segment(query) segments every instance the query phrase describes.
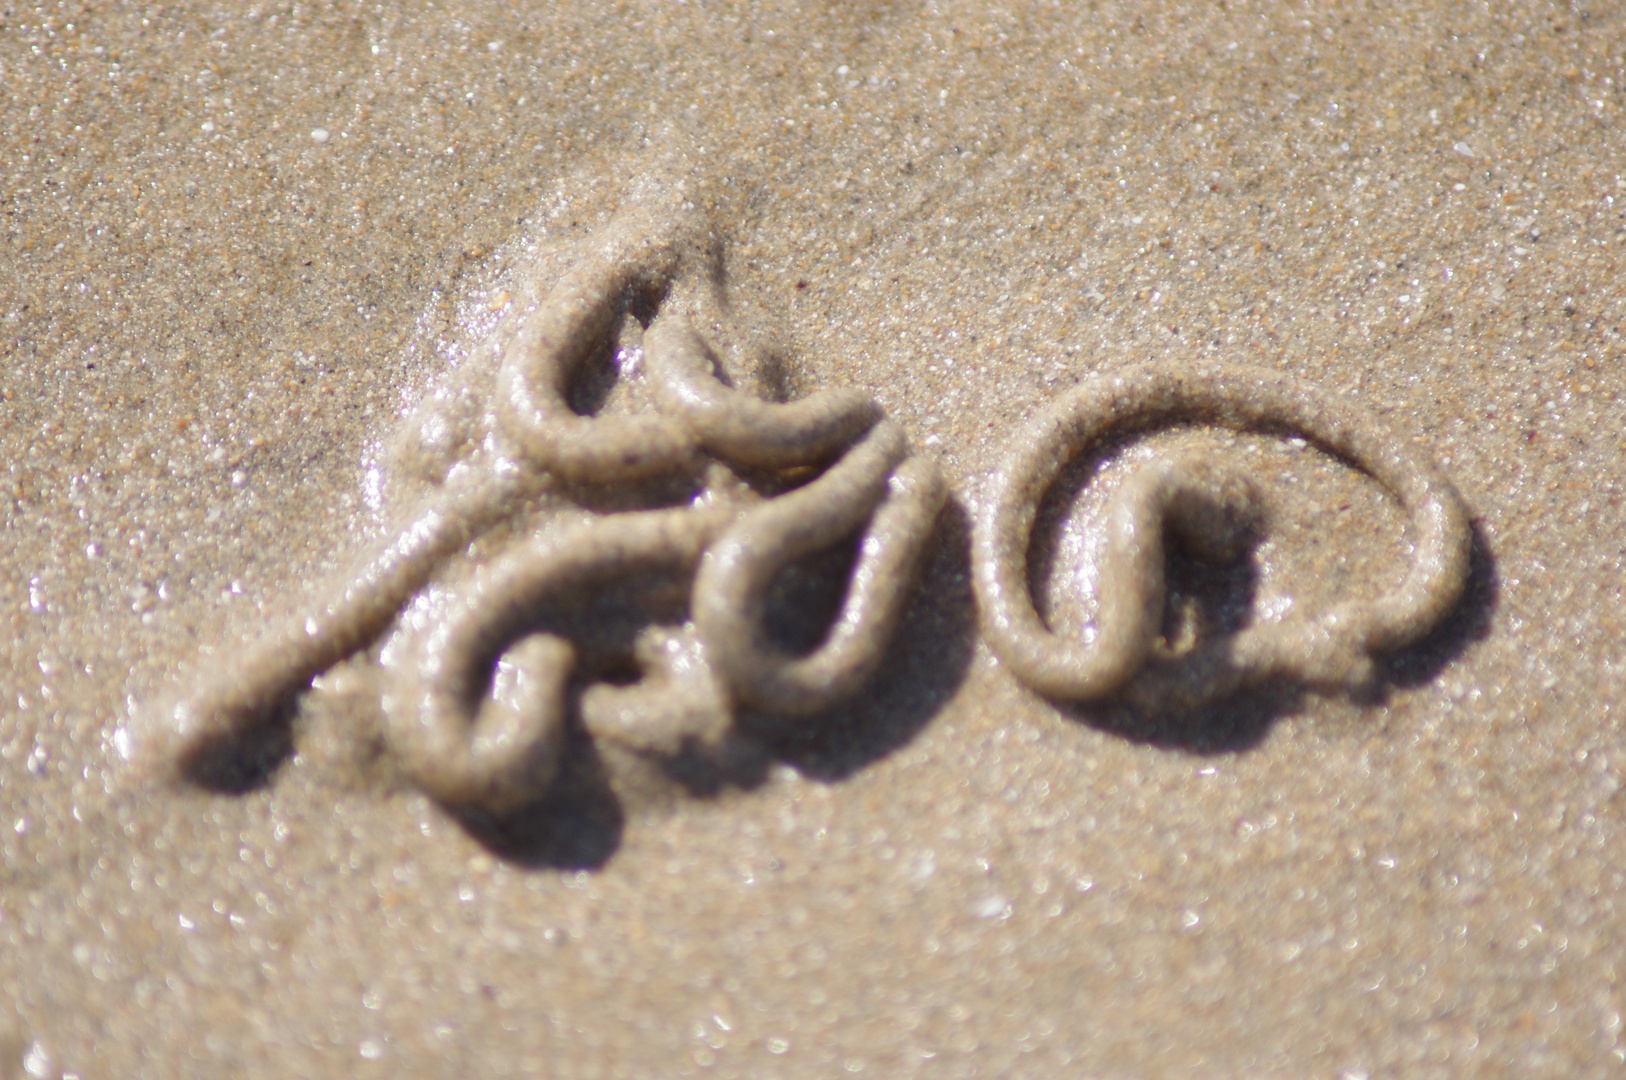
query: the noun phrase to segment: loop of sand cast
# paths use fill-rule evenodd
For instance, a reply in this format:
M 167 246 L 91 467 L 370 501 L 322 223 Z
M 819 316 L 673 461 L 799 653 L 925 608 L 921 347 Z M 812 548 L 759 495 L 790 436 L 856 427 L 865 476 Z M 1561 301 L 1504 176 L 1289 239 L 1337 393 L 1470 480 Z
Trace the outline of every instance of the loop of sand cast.
M 703 658 L 692 678 L 723 687 L 725 702 L 797 715 L 819 711 L 854 693 L 875 673 L 909 596 L 946 490 L 935 463 L 910 456 L 902 433 L 862 392 L 830 389 L 787 403 L 764 401 L 726 384 L 705 339 L 681 313 L 663 307 L 674 289 L 687 288 L 697 306 L 722 321 L 729 313 L 715 276 L 707 273 L 707 227 L 691 211 L 660 215 L 635 207 L 587 244 L 584 254 L 519 326 L 496 371 L 494 409 L 505 454 L 486 467 L 454 469 L 397 530 L 298 617 L 274 628 L 140 733 L 136 754 L 157 770 L 182 772 L 262 725 L 322 671 L 379 640 L 409 603 L 471 543 L 511 517 L 539 490 L 621 487 L 664 475 L 721 469 L 728 481 L 689 506 L 597 515 L 583 527 L 511 543 L 391 661 L 385 737 L 409 777 L 441 802 L 502 813 L 542 794 L 557 767 L 575 651 L 567 640 L 534 627 L 539 608 L 654 566 L 695 573 L 692 620 Z M 822 644 L 803 657 L 786 654 L 765 640 L 761 620 L 774 579 L 791 563 L 857 534 L 862 538 L 843 607 Z M 599 345 L 638 303 L 656 310 L 644 342 L 657 408 L 625 416 L 582 416 L 570 404 L 570 390 Z M 789 490 L 761 498 L 739 476 L 743 469 L 790 475 Z
M 1228 531 L 1258 515 L 1258 496 L 1245 479 L 1213 462 L 1191 458 L 1148 462 L 1130 477 L 1107 510 L 1106 542 L 1097 584 L 1097 636 L 1089 642 L 1067 640 L 1051 630 L 1037 612 L 1028 584 L 1028 550 L 1040 503 L 1066 466 L 1112 437 L 1173 424 L 1199 423 L 1237 430 L 1302 436 L 1369 475 L 1407 512 L 1414 552 L 1400 588 L 1377 599 L 1349 599 L 1321 613 L 1256 623 L 1208 647 L 1190 665 L 1202 672 L 1199 693 L 1209 697 L 1278 676 L 1314 686 L 1355 686 L 1370 677 L 1373 655 L 1402 648 L 1426 635 L 1456 603 L 1465 585 L 1471 548 L 1467 512 L 1448 478 L 1360 410 L 1332 401 L 1285 375 L 1248 366 L 1151 364 L 1089 379 L 1052 404 L 1023 428 L 994 477 L 973 541 L 973 573 L 983 632 L 1002 663 L 1021 681 L 1045 696 L 1072 701 L 1096 701 L 1121 691 L 1152 654 L 1164 606 L 1164 536 L 1169 529 L 1212 545 L 1218 558 L 1231 554 Z

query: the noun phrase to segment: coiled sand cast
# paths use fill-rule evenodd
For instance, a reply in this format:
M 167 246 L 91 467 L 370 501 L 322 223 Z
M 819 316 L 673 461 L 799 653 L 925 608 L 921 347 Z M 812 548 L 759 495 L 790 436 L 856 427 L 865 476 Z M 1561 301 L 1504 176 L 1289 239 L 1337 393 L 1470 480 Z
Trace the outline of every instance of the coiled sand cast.
M 1413 551 L 1408 572 L 1398 589 L 1378 600 L 1350 599 L 1322 612 L 1261 621 L 1197 646 L 1180 664 L 1181 675 L 1162 688 L 1188 704 L 1277 677 L 1320 688 L 1356 687 L 1371 679 L 1374 655 L 1397 650 L 1422 639 L 1456 604 L 1465 586 L 1471 546 L 1467 512 L 1451 483 L 1429 462 L 1361 411 L 1330 401 L 1280 373 L 1245 366 L 1152 364 L 1090 379 L 1047 408 L 1020 432 L 992 482 L 987 503 L 974 529 L 973 571 L 983 631 L 999 660 L 1032 689 L 1051 698 L 1088 703 L 1117 695 L 1134 681 L 1157 650 L 1165 605 L 1165 533 L 1173 532 L 1200 559 L 1219 562 L 1234 556 L 1262 517 L 1260 496 L 1246 476 L 1194 457 L 1150 461 L 1131 474 L 1108 506 L 1096 593 L 1096 637 L 1088 642 L 1064 639 L 1043 623 L 1029 590 L 1027 559 L 1038 506 L 1067 464 L 1116 436 L 1172 424 L 1205 423 L 1231 429 L 1301 436 L 1367 473 L 1406 510 Z
M 524 315 L 498 364 L 490 423 L 494 454 L 453 465 L 400 530 L 306 611 L 230 661 L 156 722 L 134 728 L 131 754 L 155 770 L 179 776 L 263 724 L 324 670 L 377 642 L 447 563 L 524 507 L 551 501 L 584 521 L 574 526 L 521 536 L 435 606 L 425 628 L 388 650 L 384 740 L 409 778 L 444 804 L 502 814 L 544 794 L 557 771 L 577 651 L 567 637 L 537 628 L 539 607 L 580 602 L 598 588 L 651 571 L 692 574 L 687 647 L 667 641 L 681 656 L 639 656 L 664 683 L 642 697 L 615 686 L 623 721 L 636 725 L 655 699 L 673 698 L 794 715 L 816 713 L 855 693 L 875 671 L 902 613 L 946 491 L 935 463 L 910 455 L 902 431 L 862 392 L 829 389 L 786 404 L 763 400 L 727 384 L 698 326 L 722 326 L 730 319 L 709 226 L 686 205 L 628 210 L 597 236 L 539 306 Z M 823 642 L 805 656 L 772 645 L 762 625 L 773 580 L 787 565 L 861 533 L 844 601 Z M 570 405 L 571 390 L 630 312 L 653 312 L 642 344 L 655 408 L 626 415 L 580 416 Z M 606 513 L 588 510 L 591 492 L 687 477 L 700 492 L 673 505 Z
M 539 306 L 522 314 L 490 374 L 478 438 L 465 438 L 400 529 L 300 616 L 273 630 L 126 742 L 130 755 L 159 772 L 182 777 L 274 718 L 315 676 L 402 626 L 385 651 L 384 742 L 412 781 L 446 805 L 504 814 L 544 795 L 558 770 L 574 685 L 584 680 L 577 642 L 538 616 L 544 609 L 585 608 L 620 581 L 661 574 L 691 581 L 682 629 L 643 634 L 633 650 L 641 679 L 631 686 L 591 685 L 580 697 L 589 732 L 639 732 L 684 709 L 727 721 L 741 707 L 787 717 L 817 713 L 856 693 L 875 672 L 908 599 L 946 490 L 935 463 L 910 454 L 902 431 L 862 392 L 829 389 L 783 404 L 733 387 L 707 340 L 732 326 L 713 234 L 689 203 L 627 210 L 592 240 Z M 1247 367 L 1146 365 L 1084 381 L 1019 432 L 974 527 L 972 566 L 982 628 L 997 657 L 1021 681 L 1050 698 L 1090 702 L 1134 690 L 1170 651 L 1160 635 L 1165 609 L 1165 538 L 1179 539 L 1199 560 L 1222 561 L 1239 555 L 1263 518 L 1262 499 L 1247 476 L 1193 456 L 1154 460 L 1131 474 L 1108 507 L 1093 640 L 1068 641 L 1046 626 L 1028 589 L 1028 551 L 1039 505 L 1066 465 L 1114 436 L 1186 422 L 1302 436 L 1371 476 L 1410 514 L 1411 568 L 1391 596 L 1346 601 L 1320 614 L 1265 619 L 1199 644 L 1156 675 L 1187 704 L 1277 677 L 1319 687 L 1355 687 L 1371 677 L 1374 656 L 1418 641 L 1448 613 L 1463 592 L 1471 550 L 1466 510 L 1446 477 L 1362 412 L 1330 401 L 1277 373 Z M 856 536 L 857 552 L 840 609 L 820 644 L 802 656 L 774 645 L 764 623 L 776 577 L 790 565 Z M 580 415 L 570 394 L 631 315 L 643 325 L 643 381 L 652 405 L 635 413 Z M 486 563 L 420 604 L 417 600 L 445 567 L 487 533 L 506 540 Z M 553 511 L 552 528 L 527 528 L 538 507 Z

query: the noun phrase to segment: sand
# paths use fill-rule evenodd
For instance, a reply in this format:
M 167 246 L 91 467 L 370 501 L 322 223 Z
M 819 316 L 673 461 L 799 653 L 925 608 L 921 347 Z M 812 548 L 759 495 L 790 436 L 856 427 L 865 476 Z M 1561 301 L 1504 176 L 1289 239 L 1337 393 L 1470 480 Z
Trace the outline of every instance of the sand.
M 0 1076 L 409 1076 L 1593 1076 L 1622 1068 L 1621 670 L 1623 335 L 1617 276 L 1626 238 L 1622 15 L 1608 5 L 1029 5 L 563 5 L 526 14 L 476 2 L 450 9 L 233 6 L 15 9 L 0 24 L 4 265 L 0 268 L 4 651 L 0 664 Z M 943 468 L 954 491 L 914 603 L 879 679 L 859 701 L 698 793 L 607 753 L 579 755 L 559 812 L 500 836 L 459 822 L 398 777 L 369 736 L 378 692 L 362 663 L 330 673 L 298 706 L 288 755 L 226 790 L 136 783 L 115 745 L 121 726 L 185 689 L 381 534 L 391 505 L 379 471 L 402 415 L 478 353 L 500 318 L 502 290 L 542 281 L 642 183 L 690 185 L 727 238 L 726 284 L 742 315 L 779 341 L 792 387 L 866 389 Z M 1014 431 L 1068 385 L 1134 362 L 1262 364 L 1375 414 L 1450 475 L 1475 520 L 1467 597 L 1432 638 L 1389 659 L 1372 694 L 1318 694 L 1283 685 L 1171 715 L 1055 704 L 1024 690 L 982 645 L 971 600 L 968 527 Z M 1270 479 L 1275 514 L 1241 594 L 1267 612 L 1392 587 L 1408 548 L 1398 509 L 1348 466 L 1282 440 L 1195 430 L 1130 445 L 1041 527 L 1039 592 L 1055 626 L 1081 622 L 1076 575 L 1111 480 L 1162 446 L 1241 456 Z

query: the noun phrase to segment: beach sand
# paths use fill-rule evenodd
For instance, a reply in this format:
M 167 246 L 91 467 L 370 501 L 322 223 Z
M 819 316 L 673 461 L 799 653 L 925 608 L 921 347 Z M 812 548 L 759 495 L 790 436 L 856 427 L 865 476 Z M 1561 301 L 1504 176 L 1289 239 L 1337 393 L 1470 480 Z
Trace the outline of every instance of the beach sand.
M 1612 1075 L 1622 1067 L 1622 691 L 1626 315 L 1618 282 L 1626 249 L 1625 16 L 1609 5 L 977 4 L 568 4 L 521 13 L 482 0 L 450 6 L 76 5 L 10 10 L 0 22 L 1 164 L 0 549 L 0 1076 L 1313 1076 Z M 545 287 L 639 185 L 692 192 L 727 243 L 725 283 L 743 318 L 780 343 L 792 388 L 862 387 L 942 466 L 953 488 L 916 600 L 872 689 L 760 763 L 698 793 L 607 753 L 580 753 L 558 812 L 502 837 L 466 827 L 398 778 L 376 744 L 377 690 L 363 662 L 330 673 L 299 705 L 286 758 L 215 787 L 146 784 L 123 762 L 117 733 L 192 684 L 380 536 L 389 510 L 379 466 L 403 414 L 479 351 L 504 309 Z M 1084 377 L 1145 360 L 1260 364 L 1373 413 L 1451 476 L 1474 516 L 1473 574 L 1459 608 L 1428 640 L 1385 661 L 1376 693 L 1352 696 L 1277 686 L 1168 716 L 1052 703 L 1022 688 L 980 642 L 970 590 L 969 531 L 993 468 L 1032 413 Z M 1175 442 L 1252 460 L 1278 510 L 1258 557 L 1257 604 L 1276 611 L 1392 588 L 1408 548 L 1399 510 L 1349 466 L 1276 438 L 1164 432 L 1123 459 Z M 1097 484 L 1050 512 L 1052 621 L 1081 621 L 1071 568 L 1088 548 Z

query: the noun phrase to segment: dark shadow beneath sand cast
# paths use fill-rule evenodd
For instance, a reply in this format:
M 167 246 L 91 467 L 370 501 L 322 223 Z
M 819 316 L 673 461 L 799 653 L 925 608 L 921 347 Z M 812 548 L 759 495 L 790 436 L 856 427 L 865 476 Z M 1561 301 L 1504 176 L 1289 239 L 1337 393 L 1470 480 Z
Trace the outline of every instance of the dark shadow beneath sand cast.
M 256 723 L 242 731 L 207 742 L 179 763 L 180 773 L 190 782 L 208 792 L 227 795 L 243 795 L 269 784 L 282 764 L 295 752 L 293 737 L 294 718 L 298 708 L 298 699 L 291 699 L 257 718 Z
M 1120 702 L 1089 706 L 1059 704 L 1064 713 L 1081 722 L 1132 741 L 1204 755 L 1245 751 L 1261 743 L 1276 722 L 1298 711 L 1309 691 L 1292 681 L 1274 680 L 1232 695 L 1220 701 L 1194 708 L 1147 709 Z M 1464 592 L 1452 614 L 1427 637 L 1408 649 L 1378 659 L 1375 681 L 1355 698 L 1360 704 L 1377 705 L 1387 702 L 1395 690 L 1413 687 L 1429 682 L 1473 643 L 1489 635 L 1501 592 L 1496 562 L 1478 520 L 1471 522 L 1470 569 Z

